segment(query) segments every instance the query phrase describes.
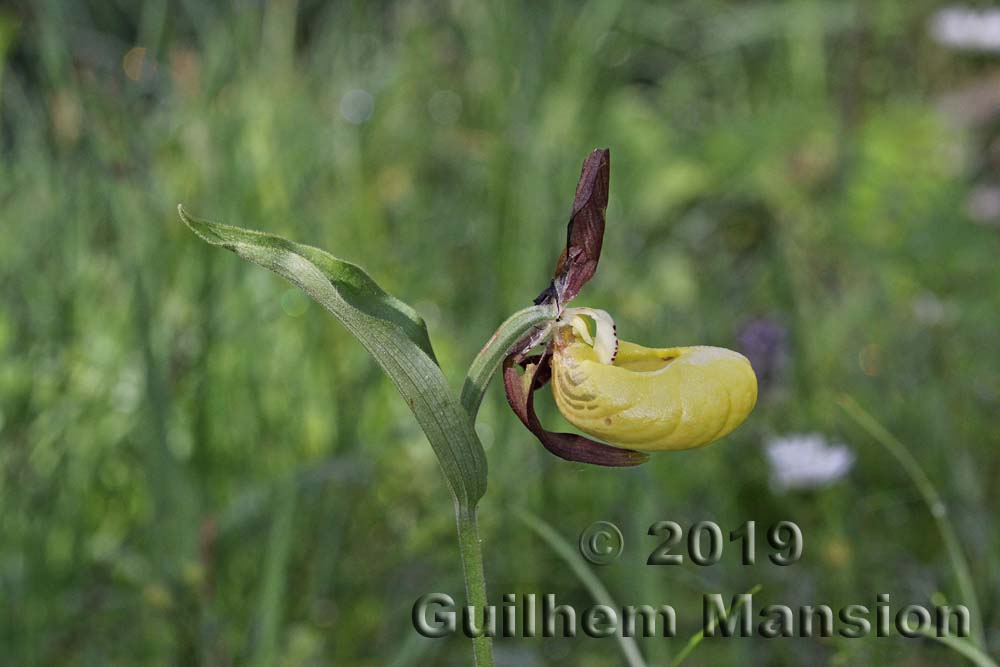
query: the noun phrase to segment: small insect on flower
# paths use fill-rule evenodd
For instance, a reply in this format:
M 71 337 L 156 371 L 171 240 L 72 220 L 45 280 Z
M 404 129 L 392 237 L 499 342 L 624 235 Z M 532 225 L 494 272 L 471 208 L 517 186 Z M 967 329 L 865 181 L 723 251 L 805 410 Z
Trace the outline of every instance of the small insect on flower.
M 706 346 L 649 348 L 619 339 L 614 321 L 608 313 L 598 309 L 565 307 L 595 272 L 601 251 L 608 194 L 610 159 L 607 149 L 593 151 L 584 163 L 568 228 L 566 247 L 558 261 L 551 285 L 537 297 L 536 304 L 554 304 L 559 315 L 550 325 L 528 335 L 512 348 L 504 364 L 504 380 L 509 404 L 521 420 L 549 451 L 565 459 L 607 466 L 633 466 L 647 461 L 647 452 L 685 449 L 703 446 L 729 434 L 747 418 L 757 400 L 757 378 L 747 357 L 731 350 Z M 547 431 L 539 422 L 533 406 L 533 392 L 550 381 L 556 405 L 570 423 L 603 443 L 580 435 Z M 542 346 L 540 355 L 531 352 Z

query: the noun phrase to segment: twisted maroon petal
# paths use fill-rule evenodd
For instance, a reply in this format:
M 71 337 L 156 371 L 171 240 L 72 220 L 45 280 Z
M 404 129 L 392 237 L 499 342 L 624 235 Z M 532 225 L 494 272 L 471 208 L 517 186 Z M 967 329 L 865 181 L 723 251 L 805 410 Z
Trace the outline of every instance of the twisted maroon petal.
M 551 378 L 551 369 L 549 363 L 549 349 L 542 354 L 518 359 L 520 355 L 511 355 L 505 359 L 503 367 L 504 385 L 508 402 L 521 421 L 538 439 L 549 452 L 563 459 L 608 467 L 626 467 L 640 465 L 648 460 L 648 455 L 644 453 L 610 446 L 577 434 L 550 432 L 542 426 L 534 410 L 533 397 L 535 391 L 546 384 Z M 518 370 L 519 365 L 524 367 L 524 376 Z

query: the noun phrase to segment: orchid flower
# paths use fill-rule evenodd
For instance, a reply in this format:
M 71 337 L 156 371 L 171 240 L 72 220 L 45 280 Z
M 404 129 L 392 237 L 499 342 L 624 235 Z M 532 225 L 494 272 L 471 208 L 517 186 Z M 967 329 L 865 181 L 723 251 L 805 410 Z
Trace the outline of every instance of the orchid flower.
M 504 379 L 508 401 L 519 418 L 550 452 L 565 459 L 607 466 L 632 466 L 647 461 L 647 452 L 685 449 L 706 445 L 728 435 L 746 419 L 757 401 L 757 379 L 748 359 L 737 352 L 718 347 L 701 346 L 650 348 L 619 339 L 616 325 L 610 314 L 600 309 L 566 307 L 596 271 L 602 246 L 608 197 L 610 158 L 608 149 L 594 150 L 584 163 L 568 227 L 566 247 L 559 260 L 551 284 L 536 298 L 536 304 L 555 304 L 558 315 L 552 322 L 530 333 L 511 349 L 504 363 Z M 533 405 L 534 391 L 551 381 L 554 401 L 566 420 L 598 441 L 581 435 L 548 431 L 540 424 Z

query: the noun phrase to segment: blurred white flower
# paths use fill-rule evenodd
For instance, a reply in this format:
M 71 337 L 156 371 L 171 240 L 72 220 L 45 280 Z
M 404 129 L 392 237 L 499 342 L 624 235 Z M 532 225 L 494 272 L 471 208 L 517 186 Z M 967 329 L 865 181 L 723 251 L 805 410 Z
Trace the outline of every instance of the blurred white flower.
M 374 105 L 374 99 L 370 93 L 363 89 L 352 89 L 345 92 L 340 101 L 340 111 L 345 120 L 354 125 L 360 125 L 369 119 L 373 111 Z
M 940 44 L 959 49 L 994 52 L 1000 51 L 1000 9 L 993 8 L 985 9 L 976 9 L 965 7 L 953 6 L 938 11 L 931 20 L 930 31 L 933 38 Z
M 966 211 L 974 222 L 985 225 L 1000 226 L 1000 185 L 981 185 L 974 188 L 970 193 L 966 202 Z
M 914 298 L 911 303 L 911 307 L 915 320 L 923 326 L 935 326 L 949 323 L 953 318 L 953 310 L 949 303 L 939 298 L 931 292 L 923 292 Z
M 771 470 L 771 480 L 775 488 L 781 491 L 796 489 L 811 489 L 826 486 L 842 478 L 849 472 L 855 460 L 855 455 L 847 445 L 840 443 L 828 444 L 826 438 L 817 432 L 808 434 L 791 434 L 768 439 L 765 444 L 765 450 Z

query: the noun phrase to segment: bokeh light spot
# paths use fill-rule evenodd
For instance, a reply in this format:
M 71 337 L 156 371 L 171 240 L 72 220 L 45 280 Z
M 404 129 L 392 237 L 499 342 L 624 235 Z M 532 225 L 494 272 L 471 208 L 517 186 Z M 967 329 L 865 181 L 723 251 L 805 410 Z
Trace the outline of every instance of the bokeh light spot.
M 285 314 L 291 317 L 299 317 L 305 313 L 309 305 L 308 297 L 297 288 L 293 288 L 285 291 L 280 298 L 280 304 L 282 309 Z
M 146 57 L 146 49 L 143 47 L 134 47 L 127 52 L 123 58 L 123 69 L 127 77 L 133 81 L 138 81 L 142 78 Z
M 351 89 L 342 96 L 340 103 L 340 111 L 343 118 L 353 125 L 360 125 L 369 119 L 373 111 L 374 105 L 374 101 L 372 95 L 365 90 L 361 89 Z
M 459 119 L 462 109 L 462 99 L 458 94 L 450 90 L 438 90 L 431 95 L 428 102 L 428 111 L 432 119 L 437 123 L 441 125 L 452 125 Z
M 869 377 L 875 377 L 879 375 L 881 371 L 881 349 L 876 343 L 869 343 L 863 347 L 859 353 L 858 358 L 859 365 L 862 371 Z

